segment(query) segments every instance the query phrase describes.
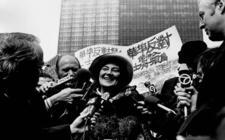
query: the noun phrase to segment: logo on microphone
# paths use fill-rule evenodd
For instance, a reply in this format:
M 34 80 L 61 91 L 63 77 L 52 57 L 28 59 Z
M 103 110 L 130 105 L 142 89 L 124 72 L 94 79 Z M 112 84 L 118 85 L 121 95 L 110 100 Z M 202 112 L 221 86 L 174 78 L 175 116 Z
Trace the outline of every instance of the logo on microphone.
M 179 71 L 178 69 L 179 77 L 178 79 L 181 84 L 182 87 L 188 87 L 192 85 L 193 80 L 192 79 L 191 72 L 186 64 L 180 64 Z
M 180 75 L 179 78 L 179 82 L 180 82 L 182 86 L 187 87 L 189 87 L 192 83 L 192 79 L 190 75 L 185 73 L 184 73 Z

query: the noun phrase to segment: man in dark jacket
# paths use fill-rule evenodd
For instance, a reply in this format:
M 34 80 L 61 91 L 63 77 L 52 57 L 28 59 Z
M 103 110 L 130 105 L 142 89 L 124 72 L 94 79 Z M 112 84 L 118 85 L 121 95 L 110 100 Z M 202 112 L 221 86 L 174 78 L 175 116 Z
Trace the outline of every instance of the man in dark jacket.
M 38 81 L 41 68 L 43 64 L 43 53 L 38 40 L 36 37 L 30 34 L 20 33 L 2 33 L 0 36 L 0 106 L 1 116 L 0 120 L 1 134 L 2 139 L 13 140 L 17 139 L 26 140 L 70 140 L 73 134 L 79 133 L 84 131 L 84 129 L 77 127 L 82 121 L 85 116 L 81 116 L 76 119 L 72 124 L 68 125 L 67 124 L 63 125 L 53 126 L 41 95 L 37 93 L 36 88 Z
M 222 45 L 218 48 L 215 54 L 212 62 L 207 69 L 204 75 L 201 85 L 199 89 L 199 93 L 197 103 L 197 109 L 194 113 L 190 115 L 189 119 L 186 122 L 183 128 L 180 132 L 181 135 L 189 134 L 195 136 L 205 136 L 212 137 L 215 139 L 219 139 L 215 133 L 217 125 L 215 125 L 216 119 L 216 115 L 219 110 L 225 106 L 224 89 L 225 85 L 223 81 L 225 78 L 225 49 L 225 41 L 224 43 L 225 37 L 225 0 L 198 0 L 199 11 L 200 21 L 200 29 L 204 29 L 210 40 L 215 41 L 223 41 Z
M 193 86 L 193 84 L 187 86 L 189 87 L 181 87 L 182 84 L 181 77 L 183 71 L 186 71 L 189 76 L 190 76 L 191 80 L 190 82 L 194 82 L 192 80 L 192 74 L 195 74 L 197 70 L 197 65 L 198 59 L 202 52 L 204 52 L 207 48 L 207 46 L 205 42 L 198 40 L 186 42 L 182 45 L 181 49 L 178 53 L 179 58 L 178 59 L 178 64 L 179 62 L 180 66 L 178 69 L 179 77 L 174 77 L 169 79 L 164 82 L 161 92 L 162 93 L 156 96 L 160 99 L 161 103 L 170 108 L 176 111 L 177 115 L 175 116 L 160 116 L 159 123 L 157 123 L 156 124 L 157 127 L 160 123 L 163 126 L 158 126 L 162 128 L 158 130 L 168 139 L 175 139 L 176 135 L 177 132 L 184 120 L 187 114 L 184 113 L 189 113 L 191 109 L 191 105 L 189 101 L 178 100 L 183 97 L 178 94 L 180 94 L 180 90 L 182 90 L 182 92 L 192 91 L 193 95 L 196 91 L 196 87 Z M 187 106 L 187 112 L 185 111 L 184 110 L 184 105 Z M 188 99 L 192 97 L 189 95 Z M 188 89 L 190 90 L 185 90 Z
M 178 73 L 181 74 L 182 70 L 186 69 L 190 72 L 192 72 L 189 74 L 195 74 L 197 71 L 197 64 L 199 56 L 207 49 L 207 46 L 205 42 L 198 40 L 194 41 L 190 41 L 183 44 L 180 51 L 178 53 L 178 62 L 180 65 L 180 67 L 178 69 Z M 160 94 L 159 97 L 164 104 L 169 107 L 173 109 L 176 109 L 177 107 L 177 96 L 174 92 L 176 86 L 179 82 L 179 77 L 174 77 L 165 81 Z M 184 64 L 188 67 L 182 67 L 182 66 Z

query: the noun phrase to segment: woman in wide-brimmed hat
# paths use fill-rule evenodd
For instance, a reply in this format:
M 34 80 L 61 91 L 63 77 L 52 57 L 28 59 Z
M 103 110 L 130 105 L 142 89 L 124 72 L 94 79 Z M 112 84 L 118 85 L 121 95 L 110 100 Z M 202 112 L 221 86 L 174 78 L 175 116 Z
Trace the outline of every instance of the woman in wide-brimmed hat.
M 86 135 L 86 139 L 107 139 L 105 138 L 114 139 L 122 139 L 136 140 L 138 135 L 142 130 L 141 126 L 140 113 L 134 105 L 134 100 L 143 100 L 144 97 L 137 92 L 134 86 L 129 86 L 133 76 L 133 69 L 132 65 L 129 60 L 122 56 L 113 54 L 105 54 L 95 58 L 89 68 L 93 78 L 94 82 L 91 92 L 88 97 L 88 102 L 86 107 L 91 106 L 95 108 L 93 112 L 90 117 L 90 124 L 91 128 L 88 135 Z
M 99 86 L 100 90 L 108 89 L 109 90 L 120 90 L 126 86 L 131 82 L 133 75 L 133 68 L 131 63 L 125 58 L 119 55 L 111 54 L 106 54 L 100 56 L 95 59 L 94 60 L 89 68 L 89 69 L 92 74 L 94 80 Z M 112 86 L 110 83 L 110 82 L 115 82 Z M 109 65 L 110 64 L 114 66 L 107 66 L 105 65 Z M 106 82 L 106 85 L 103 83 Z M 108 87 L 107 84 L 107 83 L 109 83 Z M 103 75 L 100 74 L 103 73 Z M 119 74 L 118 76 L 116 75 Z

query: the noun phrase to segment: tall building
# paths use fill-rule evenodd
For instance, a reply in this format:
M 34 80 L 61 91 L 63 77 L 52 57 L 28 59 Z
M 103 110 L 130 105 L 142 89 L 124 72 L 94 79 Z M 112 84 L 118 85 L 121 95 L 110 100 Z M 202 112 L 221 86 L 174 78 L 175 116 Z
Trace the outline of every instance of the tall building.
M 78 50 L 87 46 L 98 44 L 130 45 L 138 42 L 142 40 L 158 33 L 174 25 L 176 26 L 181 37 L 182 43 L 191 40 L 202 39 L 202 34 L 199 28 L 198 29 L 199 21 L 197 7 L 197 0 L 62 0 L 60 26 L 58 48 L 58 54 L 73 53 Z
M 119 31 L 119 44 L 125 45 L 129 45 L 137 42 L 156 34 L 174 25 L 176 26 L 181 37 L 182 42 L 186 42 L 186 41 L 198 39 L 202 39 L 202 35 L 199 26 L 199 21 L 197 5 L 197 0 L 120 0 L 120 6 Z
M 84 47 L 96 44 L 104 44 L 102 43 L 111 44 L 118 44 L 119 32 L 119 0 L 62 0 L 61 12 L 60 27 L 58 47 L 58 54 L 72 53 Z

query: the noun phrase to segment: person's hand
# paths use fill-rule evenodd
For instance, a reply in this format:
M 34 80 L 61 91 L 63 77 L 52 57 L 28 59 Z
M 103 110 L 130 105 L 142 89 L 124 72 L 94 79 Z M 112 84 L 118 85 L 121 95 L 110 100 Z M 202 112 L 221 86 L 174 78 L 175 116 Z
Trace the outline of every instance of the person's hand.
M 146 114 L 150 115 L 153 113 L 149 111 L 149 110 L 145 105 L 144 101 L 138 101 L 137 104 L 135 104 L 136 107 L 139 112 L 144 115 Z
M 196 90 L 194 86 L 186 87 L 187 88 L 182 88 L 180 83 L 178 83 L 175 87 L 174 93 L 175 93 L 176 96 L 177 94 L 177 101 L 178 99 L 177 107 L 179 108 L 185 106 L 191 107 L 192 110 L 194 110 L 196 106 L 196 103 L 198 91 Z
M 97 121 L 97 119 L 100 115 L 102 113 L 98 112 L 95 112 L 91 118 L 90 119 L 90 126 L 92 129 L 95 125 Z
M 66 89 L 64 89 L 48 98 L 51 102 L 51 104 L 54 104 L 60 101 L 69 103 L 70 104 L 72 103 L 74 99 L 79 97 L 79 98 L 83 96 L 82 91 L 82 89 L 65 88 Z
M 90 126 L 91 129 L 95 126 L 97 119 L 100 115 L 102 111 L 102 108 L 100 108 L 96 111 L 95 110 L 96 109 L 94 105 L 90 105 L 86 107 L 80 114 L 82 116 L 86 116 L 86 122 L 87 120 L 86 125 Z M 96 112 L 92 112 L 94 111 Z
M 208 136 L 200 136 L 202 135 L 198 136 L 190 136 L 184 137 L 180 135 L 179 134 L 176 138 L 176 140 L 213 140 Z
M 89 114 L 88 110 L 84 111 L 74 120 L 70 126 L 71 133 L 74 134 L 78 133 L 82 133 L 88 130 L 88 128 L 85 122 L 86 121 L 87 121 L 86 119 Z
M 185 106 L 190 106 L 191 104 L 191 94 L 187 93 L 186 89 L 181 87 L 179 83 L 175 86 L 174 92 L 176 96 L 177 94 L 177 102 L 178 100 L 177 105 L 178 108 Z

